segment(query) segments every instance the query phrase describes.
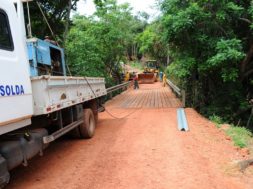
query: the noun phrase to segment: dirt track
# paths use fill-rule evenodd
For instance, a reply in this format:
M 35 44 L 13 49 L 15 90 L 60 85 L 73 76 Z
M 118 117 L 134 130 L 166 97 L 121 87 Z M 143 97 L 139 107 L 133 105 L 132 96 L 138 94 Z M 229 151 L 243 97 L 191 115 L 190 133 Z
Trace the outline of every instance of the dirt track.
M 113 119 L 107 112 L 101 113 L 95 136 L 92 140 L 78 140 L 62 139 L 51 145 L 45 152 L 44 157 L 34 159 L 27 168 L 21 167 L 13 171 L 11 184 L 6 188 L 13 189 L 58 189 L 62 188 L 69 189 L 162 189 L 253 189 L 253 177 L 250 169 L 244 174 L 240 173 L 235 169 L 231 167 L 231 162 L 244 158 L 233 146 L 231 141 L 227 140 L 224 134 L 220 130 L 216 129 L 214 125 L 191 109 L 186 109 L 187 116 L 190 132 L 181 132 L 177 131 L 176 109 L 180 104 L 173 94 L 169 90 L 162 88 L 158 82 L 156 85 L 142 85 L 139 91 L 129 91 L 117 97 L 106 105 L 107 109 L 116 116 L 123 119 Z M 151 95 L 157 95 L 164 98 L 159 102 L 149 103 L 148 101 L 157 99 Z M 155 88 L 156 92 L 150 92 Z M 131 102 L 129 105 L 123 102 Z

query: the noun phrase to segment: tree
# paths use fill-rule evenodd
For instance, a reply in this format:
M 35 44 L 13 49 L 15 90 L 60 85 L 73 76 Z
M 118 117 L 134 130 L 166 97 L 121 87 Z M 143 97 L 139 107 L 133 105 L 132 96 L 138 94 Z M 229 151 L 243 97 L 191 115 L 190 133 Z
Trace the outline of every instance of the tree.
M 178 81 L 180 81 L 181 85 L 188 90 L 188 102 L 202 112 L 208 115 L 215 113 L 223 116 L 232 121 L 243 119 L 242 112 L 249 113 L 249 107 L 248 98 L 253 95 L 252 87 L 253 68 L 252 61 L 253 53 L 251 21 L 253 9 L 249 0 L 245 1 L 213 0 L 214 1 L 196 0 L 192 1 L 180 0 L 163 0 L 160 4 L 163 15 L 161 21 L 163 28 L 164 39 L 170 47 L 170 55 L 174 60 L 168 69 L 169 74 Z
M 140 52 L 157 60 L 160 64 L 167 65 L 168 53 L 168 47 L 167 42 L 163 39 L 163 35 L 161 35 L 162 29 L 160 23 L 157 21 L 156 21 L 149 25 L 148 25 L 144 31 L 138 35 L 137 40 L 140 47 Z
M 106 77 L 108 82 L 110 76 L 114 76 L 118 83 L 121 81 L 121 63 L 125 60 L 127 49 L 133 40 L 133 31 L 132 22 L 134 18 L 131 13 L 131 9 L 128 4 L 117 5 L 115 0 L 109 0 L 104 3 L 102 7 L 97 7 L 97 12 L 92 17 L 88 18 L 82 16 L 78 16 L 73 19 L 73 26 L 72 26 L 67 39 L 66 48 L 67 56 L 70 63 L 70 67 L 73 72 L 79 75 L 101 76 Z
M 121 62 L 124 62 L 126 57 L 127 52 L 127 48 L 133 43 L 134 29 L 133 22 L 134 18 L 131 12 L 131 8 L 129 4 L 125 4 L 117 5 L 117 2 L 114 0 L 108 0 L 104 3 L 102 8 L 97 7 L 97 11 L 94 15 L 98 17 L 99 21 L 97 22 L 93 31 L 94 35 L 96 35 L 98 40 L 100 41 L 100 45 L 105 55 L 104 58 L 104 62 L 109 73 L 117 77 L 118 80 L 120 80 L 120 76 Z
M 70 17 L 70 11 L 77 9 L 76 5 L 79 0 L 56 0 L 52 1 L 48 0 L 40 0 L 36 1 L 33 1 L 29 3 L 30 10 L 31 16 L 31 22 L 33 34 L 35 36 L 42 39 L 47 35 L 51 36 L 52 35 L 43 17 L 37 4 L 37 2 L 38 2 L 48 21 L 57 39 L 58 40 L 63 43 L 64 39 L 64 36 L 66 36 L 69 27 Z M 26 21 L 27 19 L 27 13 L 26 15 Z M 26 11 L 26 7 L 25 5 L 25 9 Z

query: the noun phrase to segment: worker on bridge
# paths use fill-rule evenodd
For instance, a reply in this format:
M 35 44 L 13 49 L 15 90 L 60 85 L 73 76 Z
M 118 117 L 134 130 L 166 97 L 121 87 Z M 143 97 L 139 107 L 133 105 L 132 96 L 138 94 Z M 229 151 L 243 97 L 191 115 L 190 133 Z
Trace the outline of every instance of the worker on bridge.
M 163 80 L 163 73 L 162 70 L 159 74 L 159 77 L 161 83 Z
M 165 87 L 167 82 L 166 80 L 167 78 L 166 79 L 166 75 L 167 74 L 163 73 L 163 87 Z
M 128 82 L 130 78 L 130 73 L 128 72 L 126 72 L 125 77 L 125 82 Z
M 134 79 L 133 77 L 134 85 L 134 89 L 139 89 L 138 79 L 137 74 L 134 74 Z

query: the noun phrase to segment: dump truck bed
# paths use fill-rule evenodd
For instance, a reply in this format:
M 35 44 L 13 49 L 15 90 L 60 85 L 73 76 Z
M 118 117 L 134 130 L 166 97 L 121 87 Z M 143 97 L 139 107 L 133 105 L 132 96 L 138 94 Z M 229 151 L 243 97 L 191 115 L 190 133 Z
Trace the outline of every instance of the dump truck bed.
M 32 77 L 31 79 L 32 85 L 32 89 L 34 105 L 34 115 L 41 115 L 51 113 L 58 110 L 62 109 L 97 98 L 103 96 L 107 94 L 105 86 L 105 82 L 104 78 L 78 77 L 54 76 L 39 76 L 37 77 Z

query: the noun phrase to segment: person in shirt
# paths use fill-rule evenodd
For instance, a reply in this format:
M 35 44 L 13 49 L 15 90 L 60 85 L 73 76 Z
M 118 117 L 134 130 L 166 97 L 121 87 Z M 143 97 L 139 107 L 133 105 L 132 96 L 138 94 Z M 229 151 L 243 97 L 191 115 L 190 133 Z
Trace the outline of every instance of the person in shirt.
M 167 86 L 166 85 L 166 74 L 164 72 L 163 77 L 163 87 Z
M 133 79 L 134 83 L 134 89 L 139 89 L 138 79 L 137 74 L 135 74 Z

